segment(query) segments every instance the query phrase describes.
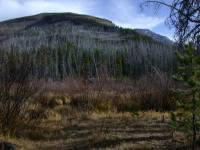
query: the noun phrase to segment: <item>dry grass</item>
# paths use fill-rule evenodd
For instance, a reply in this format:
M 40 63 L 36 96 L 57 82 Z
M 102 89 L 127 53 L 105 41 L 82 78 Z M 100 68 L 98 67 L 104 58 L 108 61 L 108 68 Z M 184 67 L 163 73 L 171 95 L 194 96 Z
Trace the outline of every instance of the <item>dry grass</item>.
M 95 112 L 79 112 L 75 110 L 71 109 L 67 106 L 62 106 L 55 109 L 51 110 L 53 115 L 49 115 L 48 119 L 44 119 L 42 123 L 33 130 L 23 131 L 20 136 L 15 138 L 11 137 L 0 137 L 1 140 L 7 141 L 11 143 L 16 144 L 19 149 L 30 150 L 36 149 L 47 150 L 57 150 L 55 149 L 63 150 L 67 149 L 71 150 L 78 149 L 105 149 L 112 150 L 119 149 L 123 150 L 128 149 L 138 149 L 143 150 L 152 148 L 153 149 L 161 148 L 166 146 L 170 146 L 171 138 L 170 129 L 166 122 L 161 122 L 160 116 L 164 114 L 157 112 L 150 111 L 148 112 L 139 112 L 138 117 L 134 117 L 132 113 L 126 112 L 116 113 L 118 112 L 103 112 L 99 113 Z M 168 118 L 168 113 L 165 113 L 166 118 Z M 65 112 L 71 113 L 69 115 L 65 114 Z
M 157 73 L 149 75 L 142 77 L 138 80 L 134 81 L 128 80 L 121 80 L 123 81 L 108 79 L 92 79 L 86 80 L 69 78 L 61 82 L 57 81 L 57 82 L 50 81 L 46 82 L 45 87 L 45 93 L 47 93 L 47 100 L 48 98 L 48 94 L 52 93 L 63 99 L 60 95 L 66 96 L 66 94 L 72 98 L 72 102 L 75 106 L 83 108 L 88 110 L 92 109 L 96 109 L 96 111 L 106 111 L 106 109 L 116 111 L 134 111 L 143 110 L 147 111 L 149 110 L 164 111 L 175 110 L 175 102 L 173 98 L 173 94 L 170 89 L 174 87 L 174 83 L 166 76 L 168 75 L 158 72 Z
M 142 93 L 141 84 L 132 82 L 123 81 L 117 82 L 113 81 L 84 85 L 83 85 L 81 80 L 67 80 L 62 83 L 58 82 L 48 82 L 44 92 L 34 97 L 34 104 L 37 103 L 37 109 L 42 111 L 42 116 L 39 125 L 22 130 L 21 129 L 15 137 L 5 137 L 1 136 L 0 140 L 7 141 L 17 145 L 18 149 L 31 150 L 35 149 L 42 150 L 72 150 L 79 149 L 83 150 L 94 149 L 122 150 L 129 149 L 144 150 L 169 148 L 170 149 L 180 145 L 172 141 L 172 132 L 169 123 L 170 117 L 168 112 L 159 112 L 154 108 L 147 111 L 146 108 L 142 111 L 143 105 L 149 106 L 148 100 L 147 98 L 143 104 L 140 100 L 146 96 L 147 92 Z M 154 91 L 155 87 L 149 85 L 144 81 L 146 90 L 150 88 L 151 95 L 154 95 L 155 100 L 161 97 L 161 92 L 164 88 L 160 91 Z M 159 100 L 157 104 L 161 104 Z M 57 101 L 63 101 L 61 103 Z M 54 103 L 52 108 L 52 102 Z M 157 108 L 160 105 L 156 105 Z

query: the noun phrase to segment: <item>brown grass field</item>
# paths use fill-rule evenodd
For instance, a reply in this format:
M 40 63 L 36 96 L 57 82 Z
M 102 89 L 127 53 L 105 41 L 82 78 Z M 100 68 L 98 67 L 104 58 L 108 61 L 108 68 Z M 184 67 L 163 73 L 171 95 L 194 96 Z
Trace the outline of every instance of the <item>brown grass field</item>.
M 180 142 L 173 141 L 172 136 L 172 132 L 169 126 L 168 121 L 168 113 L 164 113 L 165 119 L 164 123 L 161 117 L 163 114 L 156 112 L 139 112 L 139 116 L 135 117 L 130 113 L 115 113 L 111 112 L 103 113 L 85 113 L 71 112 L 68 116 L 64 116 L 57 112 L 65 109 L 67 110 L 66 106 L 53 111 L 52 111 L 50 117 L 42 122 L 40 125 L 31 130 L 21 132 L 20 138 L 16 137 L 15 138 L 7 137 L 1 137 L 0 139 L 5 140 L 16 145 L 18 149 L 27 150 L 33 150 L 37 149 L 46 150 L 85 150 L 89 149 L 124 150 L 130 149 L 139 150 L 174 149 L 180 146 Z M 180 135 L 179 138 L 183 138 Z
M 0 136 L 0 141 L 6 141 L 15 145 L 20 150 L 98 150 L 169 150 L 182 149 L 187 150 L 186 145 L 187 141 L 182 133 L 173 132 L 170 125 L 170 111 L 156 111 L 155 108 L 157 108 L 161 101 L 156 101 L 163 96 L 158 89 L 163 90 L 163 89 L 145 85 L 147 86 L 140 91 L 139 84 L 135 88 L 135 83 L 128 82 L 128 84 L 116 83 L 111 82 L 108 84 L 98 84 L 94 86 L 93 84 L 83 85 L 77 80 L 72 81 L 58 82 L 51 82 L 47 83 L 43 91 L 34 97 L 29 109 L 34 108 L 38 115 L 34 116 L 37 121 L 30 126 L 22 125 L 20 129 L 16 131 L 15 136 Z M 152 107 L 152 110 L 148 109 Z M 167 107 L 168 103 L 165 104 Z

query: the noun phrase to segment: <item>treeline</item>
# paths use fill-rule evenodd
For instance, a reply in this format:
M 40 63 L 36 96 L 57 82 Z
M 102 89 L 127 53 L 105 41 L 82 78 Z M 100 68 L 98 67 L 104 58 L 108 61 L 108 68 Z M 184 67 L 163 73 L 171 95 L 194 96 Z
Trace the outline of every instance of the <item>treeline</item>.
M 23 58 L 23 55 L 28 55 L 30 60 L 31 66 L 31 75 L 36 78 L 39 79 L 43 78 L 48 79 L 48 78 L 55 79 L 63 79 L 67 77 L 85 77 L 90 78 L 94 77 L 97 78 L 104 76 L 112 78 L 135 78 L 144 74 L 154 72 L 155 68 L 169 73 L 173 72 L 173 68 L 175 67 L 175 61 L 171 58 L 164 56 L 164 53 L 155 57 L 152 56 L 152 53 L 148 52 L 144 55 L 139 47 L 135 47 L 133 51 L 126 49 L 124 50 L 106 51 L 98 49 L 88 50 L 81 49 L 76 48 L 73 44 L 69 42 L 61 46 L 61 45 L 57 48 L 52 48 L 43 46 L 39 49 L 28 51 L 22 51 L 15 49 L 9 51 L 1 50 L 0 52 L 1 59 L 8 58 L 13 60 L 13 63 L 17 63 L 20 62 L 20 58 Z
M 1 52 L 0 57 L 6 58 L 6 55 L 12 55 L 13 59 L 19 58 L 26 53 L 29 57 L 31 61 L 32 67 L 31 73 L 34 78 L 43 78 L 62 79 L 66 77 L 100 77 L 105 76 L 113 78 L 135 78 L 144 74 L 153 72 L 155 68 L 165 72 L 172 73 L 175 67 L 175 54 L 174 46 L 160 43 L 154 40 L 149 37 L 140 35 L 133 30 L 120 28 L 113 26 L 114 27 L 104 26 L 92 26 L 78 25 L 67 22 L 49 23 L 40 25 L 42 24 L 27 27 L 18 31 L 9 32 L 3 36 L 0 36 Z

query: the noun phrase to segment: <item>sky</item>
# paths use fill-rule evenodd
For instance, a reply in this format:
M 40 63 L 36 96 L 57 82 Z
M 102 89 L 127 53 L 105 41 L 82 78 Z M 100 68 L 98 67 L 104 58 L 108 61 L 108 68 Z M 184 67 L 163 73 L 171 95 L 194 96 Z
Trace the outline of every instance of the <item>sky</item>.
M 168 37 L 173 40 L 173 29 L 170 29 L 165 23 L 166 18 L 169 14 L 169 10 L 163 7 L 158 10 L 153 7 L 145 7 L 141 10 L 140 4 L 145 0 L 0 0 L 0 21 L 2 21 L 19 17 L 33 15 L 40 13 L 47 12 L 71 12 L 81 14 L 85 14 L 103 18 L 108 19 L 120 27 L 131 28 L 135 29 L 136 28 L 149 29 L 157 33 Z M 170 2 L 172 0 L 165 0 L 166 2 Z

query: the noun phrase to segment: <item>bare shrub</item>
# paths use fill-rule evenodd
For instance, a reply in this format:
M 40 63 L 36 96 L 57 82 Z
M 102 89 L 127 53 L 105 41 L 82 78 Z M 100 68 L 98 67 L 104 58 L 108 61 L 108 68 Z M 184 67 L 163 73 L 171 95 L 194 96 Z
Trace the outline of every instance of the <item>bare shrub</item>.
M 138 105 L 139 105 L 140 109 L 147 110 L 154 110 L 158 111 L 173 110 L 175 107 L 175 103 L 172 98 L 172 94 L 171 90 L 174 85 L 174 84 L 170 78 L 164 73 L 157 71 L 155 73 L 147 76 L 145 76 L 142 78 L 140 80 L 137 84 L 138 89 L 136 97 Z
M 4 59 L 3 57 L 1 61 L 0 74 L 0 129 L 3 133 L 4 134 L 13 134 L 17 129 L 21 127 L 22 123 L 26 124 L 26 123 L 30 122 L 29 123 L 33 121 L 29 114 L 30 102 L 31 98 L 37 91 L 37 87 L 34 82 L 31 82 L 29 74 L 31 70 L 31 66 L 29 57 L 25 54 L 24 54 L 22 58 L 19 58 L 13 54 L 9 54 Z
M 113 99 L 114 106 L 115 106 L 118 112 L 133 112 L 137 111 L 138 107 L 138 106 L 133 96 L 132 98 L 132 95 L 123 93 L 118 93 L 120 94 L 115 95 Z
M 51 99 L 58 98 L 63 100 L 66 94 L 71 96 L 70 105 L 75 107 L 80 110 L 89 111 L 107 111 L 130 112 L 134 112 L 138 110 L 154 110 L 158 111 L 173 110 L 175 107 L 175 102 L 172 97 L 171 89 L 174 85 L 174 84 L 167 74 L 161 72 L 155 69 L 154 74 L 145 75 L 138 80 L 124 79 L 126 80 L 117 80 L 106 78 L 97 78 L 88 79 L 84 85 L 82 80 L 73 78 L 69 78 L 63 81 L 47 81 L 47 92 L 53 93 L 53 95 L 44 95 L 40 98 L 42 103 L 47 106 Z
M 171 90 L 173 88 L 174 84 L 167 74 L 161 72 L 156 69 L 154 74 L 145 75 L 138 80 L 132 81 L 134 80 L 123 80 L 119 81 L 106 79 L 106 82 L 101 80 L 91 83 L 87 86 L 87 90 L 72 95 L 71 105 L 81 110 L 88 111 L 109 111 L 109 110 L 121 112 L 135 112 L 139 110 L 149 110 L 164 111 L 171 110 L 175 109 L 175 102 L 172 97 L 173 96 Z
M 102 95 L 97 95 L 97 93 L 95 94 L 89 93 L 91 94 L 87 93 L 88 94 L 84 93 L 82 93 L 84 94 L 75 95 L 72 99 L 70 104 L 79 110 L 84 111 L 115 111 L 115 106 L 113 105 L 113 101 L 110 99 L 106 99 L 109 98 Z
M 82 82 L 81 83 L 81 79 L 77 78 L 67 77 L 69 78 L 66 78 L 61 81 L 50 80 L 50 79 L 46 81 L 43 83 L 45 88 L 44 91 L 46 93 L 51 93 L 55 94 L 60 95 L 67 93 L 71 95 L 71 94 L 78 93 L 82 92 L 84 88 L 84 86 Z

